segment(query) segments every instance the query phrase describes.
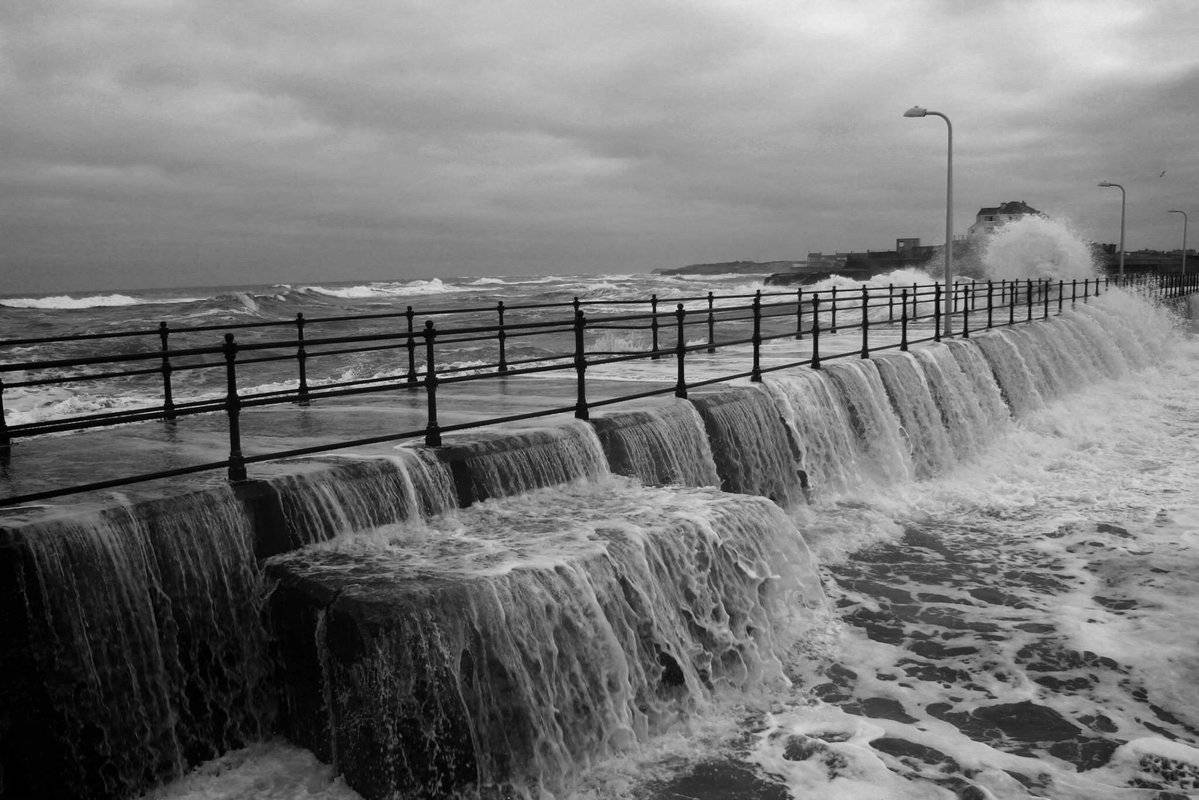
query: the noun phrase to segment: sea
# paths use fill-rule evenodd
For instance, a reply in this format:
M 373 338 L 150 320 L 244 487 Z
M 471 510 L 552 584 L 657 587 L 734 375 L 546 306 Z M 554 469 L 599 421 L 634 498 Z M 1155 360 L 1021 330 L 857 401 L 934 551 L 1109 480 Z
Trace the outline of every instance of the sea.
M 1133 342 L 1115 339 L 1111 352 L 1128 368 L 1105 371 L 1098 356 L 1056 391 L 996 426 L 963 457 L 937 460 L 938 469 L 897 471 L 871 463 L 847 465 L 787 511 L 816 571 L 823 600 L 808 616 L 778 675 L 756 687 L 716 692 L 657 736 L 618 747 L 618 753 L 590 763 L 568 790 L 541 798 L 657 800 L 813 800 L 1045 798 L 1068 800 L 1199 797 L 1199 343 L 1195 303 L 1166 308 L 1119 289 L 1103 299 L 1113 319 L 1138 321 Z M 410 305 L 422 309 L 570 302 L 573 297 L 609 301 L 771 291 L 760 276 L 615 275 L 487 277 L 0 297 L 0 340 L 69 332 L 94 333 L 167 322 L 173 327 L 388 312 Z M 311 753 L 279 739 L 228 752 L 144 796 L 156 800 L 347 800 L 360 797 Z M 8 423 L 155 401 L 150 387 L 125 386 L 103 395 L 69 390 L 5 394 Z M 512 514 L 566 510 L 615 492 L 656 502 L 652 489 L 607 477 L 511 499 Z M 42 345 L 23 345 L 1 355 L 7 361 L 65 351 Z M 344 363 L 333 370 L 338 376 L 373 374 L 379 363 Z M 907 272 L 873 279 L 876 286 L 932 280 Z M 917 450 L 894 417 L 894 445 L 911 457 Z M 1044 258 L 1028 274 L 1077 275 Z M 838 277 L 814 290 L 862 285 Z M 994 274 L 1015 277 L 1017 268 L 1005 263 Z M 454 360 L 469 364 L 475 354 L 462 351 Z

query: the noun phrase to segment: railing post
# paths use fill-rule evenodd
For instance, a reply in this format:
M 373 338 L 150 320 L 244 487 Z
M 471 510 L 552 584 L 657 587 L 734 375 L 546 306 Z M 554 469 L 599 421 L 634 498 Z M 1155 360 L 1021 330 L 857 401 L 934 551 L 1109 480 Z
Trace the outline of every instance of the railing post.
M 1047 319 L 1049 315 L 1050 295 L 1050 290 L 1051 284 L 1050 279 L 1046 278 L 1040 281 L 1043 306 L 1043 319 Z
M 1089 278 L 1084 278 L 1084 291 L 1083 298 L 1085 303 L 1089 302 L 1089 293 L 1090 285 Z
M 5 419 L 3 398 L 4 384 L 2 379 L 0 379 L 0 455 L 7 456 L 11 450 L 11 438 L 7 424 Z
M 297 313 L 296 318 L 297 348 L 298 389 L 296 402 L 300 405 L 305 406 L 309 404 L 309 389 L 307 380 L 306 367 L 307 356 L 305 342 L 305 320 L 302 313 Z
M 225 404 L 228 420 L 229 452 L 227 472 L 228 479 L 232 482 L 240 482 L 248 479 L 241 447 L 240 428 L 240 417 L 241 401 L 237 391 L 236 362 L 237 345 L 233 333 L 225 333 L 223 348 L 226 366 L 226 377 L 227 391 Z
M 1058 306 L 1057 310 L 1059 315 L 1063 314 L 1064 292 L 1064 281 L 1059 278 L 1058 289 Z
M 938 342 L 942 339 L 941 326 L 941 302 L 942 292 L 941 283 L 936 283 L 934 289 L 934 310 L 933 314 L 934 324 L 934 341 Z
M 587 366 L 585 352 L 585 318 L 583 310 L 579 309 L 575 311 L 574 324 L 574 331 L 575 347 L 574 362 L 577 382 L 576 395 L 575 418 L 585 420 L 589 419 L 589 410 L 586 396 L 585 371 Z
M 802 340 L 803 336 L 802 319 L 803 289 L 799 288 L 796 292 L 796 301 L 797 305 L 796 316 L 796 329 L 795 340 Z
M 685 399 L 688 395 L 685 377 L 685 357 L 686 353 L 685 334 L 685 311 L 683 303 L 679 303 L 676 307 L 676 348 L 677 376 L 675 392 L 676 397 Z
M 972 281 L 968 289 L 963 283 L 963 289 L 969 291 L 969 295 L 963 298 L 962 309 L 962 338 L 969 338 L 969 314 L 972 309 L 974 282 Z
M 1026 279 L 1026 304 L 1027 308 L 1026 313 L 1026 321 L 1031 322 L 1033 318 L 1033 305 L 1034 301 L 1033 292 L 1033 287 L 1031 279 Z
M 987 285 L 987 303 L 986 307 L 987 313 L 987 320 L 986 329 L 989 330 L 993 327 L 993 281 L 988 278 Z
M 1072 279 L 1071 283 L 1072 287 L 1071 299 L 1072 305 L 1072 309 L 1076 305 L 1077 297 L 1077 279 Z
M 869 346 L 868 339 L 869 321 L 868 317 L 869 303 L 868 287 L 863 286 L 861 290 L 861 322 L 862 344 L 860 353 L 860 357 L 864 359 L 869 357 Z
M 415 357 L 414 313 L 412 306 L 407 306 L 405 314 L 407 329 L 407 347 L 408 371 L 406 379 L 408 384 L 417 384 Z
M 814 293 L 812 297 L 812 323 L 811 328 L 812 354 L 810 363 L 811 369 L 820 369 L 819 340 L 819 305 L 820 301 L 819 297 L 819 293 Z
M 894 303 L 894 283 L 888 283 L 888 322 L 890 323 L 894 321 L 894 311 L 893 307 Z
M 1010 283 L 1008 289 L 1008 326 L 1014 325 L 1014 312 L 1017 294 L 1018 281 L 1014 279 Z
M 439 447 L 442 443 L 441 433 L 437 416 L 437 405 L 436 392 L 439 381 L 436 375 L 435 364 L 435 328 L 432 320 L 426 320 L 423 333 L 426 353 L 426 364 L 424 385 L 426 390 L 427 406 L 427 423 L 425 437 L 426 446 Z
M 919 319 L 918 296 L 919 296 L 918 283 L 913 282 L 912 287 L 912 314 L 911 319 L 914 321 Z
M 907 290 L 903 289 L 901 296 L 901 334 L 900 351 L 908 351 L 908 318 L 907 295 Z
M 173 402 L 172 379 L 172 367 L 170 362 L 168 338 L 169 330 L 166 321 L 161 321 L 158 330 L 160 340 L 161 362 L 161 371 L 163 383 L 163 411 L 165 419 L 172 420 L 176 418 L 175 408 Z
M 753 327 L 751 339 L 752 343 L 752 366 L 750 380 L 754 382 L 761 382 L 760 357 L 761 333 L 761 290 L 757 290 L 752 303 Z
M 707 353 L 712 354 L 716 352 L 714 333 L 714 296 L 711 290 L 707 293 L 707 324 L 708 340 Z
M 972 279 L 970 283 L 970 306 L 972 311 L 977 310 L 976 300 L 977 290 L 977 280 Z
M 836 318 L 837 304 L 837 286 L 832 286 L 830 292 L 831 296 L 830 301 L 830 326 L 828 332 L 832 334 L 837 334 L 837 322 Z
M 651 359 L 656 360 L 660 359 L 659 346 L 658 300 L 656 293 L 651 295 L 651 311 L 652 317 L 651 321 L 652 351 Z
M 506 357 L 506 340 L 507 336 L 505 328 L 505 306 L 503 300 L 497 302 L 498 333 L 497 336 L 499 349 L 498 372 L 501 374 L 507 373 L 509 369 Z

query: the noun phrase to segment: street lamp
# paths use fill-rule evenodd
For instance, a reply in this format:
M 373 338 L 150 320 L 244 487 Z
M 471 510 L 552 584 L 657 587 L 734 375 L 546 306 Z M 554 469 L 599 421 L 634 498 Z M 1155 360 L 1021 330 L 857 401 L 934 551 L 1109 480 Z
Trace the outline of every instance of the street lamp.
M 926 109 L 919 106 L 914 106 L 903 113 L 904 117 L 912 118 L 930 116 L 938 116 L 946 121 L 948 133 L 947 185 L 944 284 L 944 332 L 946 336 L 952 335 L 951 313 L 952 309 L 951 291 L 953 270 L 952 236 L 953 180 L 953 132 L 951 120 L 943 113 Z
M 1187 228 L 1189 220 L 1187 212 L 1178 210 L 1169 210 L 1168 213 L 1177 213 L 1182 215 L 1184 219 L 1183 235 L 1182 240 L 1182 260 L 1181 265 L 1182 275 L 1186 276 L 1187 248 Z
M 1120 189 L 1122 197 L 1121 204 L 1121 218 L 1119 252 L 1119 276 L 1122 281 L 1124 275 L 1125 223 L 1125 204 L 1126 196 L 1124 187 L 1119 184 L 1107 181 L 1103 181 L 1098 184 L 1099 187 Z

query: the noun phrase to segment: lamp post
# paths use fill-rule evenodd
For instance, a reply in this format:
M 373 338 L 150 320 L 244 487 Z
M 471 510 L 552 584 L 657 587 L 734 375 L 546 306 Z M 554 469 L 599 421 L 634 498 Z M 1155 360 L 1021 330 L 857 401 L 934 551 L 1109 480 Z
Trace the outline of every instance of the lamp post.
M 919 106 L 913 106 L 902 115 L 911 118 L 930 116 L 938 116 L 945 120 L 948 132 L 947 188 L 944 279 L 944 334 L 948 336 L 952 335 L 952 294 L 953 258 L 952 248 L 953 234 L 952 212 L 953 204 L 953 132 L 951 120 L 944 113 L 928 110 Z
M 1120 189 L 1122 197 L 1121 202 L 1121 219 L 1120 232 L 1119 255 L 1119 276 L 1122 281 L 1124 275 L 1125 223 L 1125 218 L 1126 196 L 1124 187 L 1119 184 L 1107 181 L 1103 181 L 1098 184 L 1099 187 Z
M 1184 220 L 1182 243 L 1182 254 L 1181 267 L 1182 275 L 1186 276 L 1187 250 L 1187 230 L 1189 219 L 1186 211 L 1174 210 L 1169 210 L 1168 213 L 1177 213 L 1182 215 Z

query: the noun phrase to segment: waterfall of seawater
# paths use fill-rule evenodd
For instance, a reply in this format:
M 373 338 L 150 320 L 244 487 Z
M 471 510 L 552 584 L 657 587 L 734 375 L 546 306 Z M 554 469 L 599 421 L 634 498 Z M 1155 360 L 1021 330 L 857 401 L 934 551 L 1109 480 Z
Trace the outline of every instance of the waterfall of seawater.
M 704 422 L 722 487 L 725 491 L 769 497 L 785 509 L 802 499 L 801 483 L 797 471 L 799 467 L 798 448 L 791 436 L 782 414 L 767 391 L 754 387 L 696 396 L 693 401 Z
M 691 403 L 680 401 L 650 410 L 620 413 L 594 419 L 594 425 L 608 459 L 609 467 L 613 473 L 637 478 L 645 485 L 720 486 L 720 481 L 702 419 Z
M 892 410 L 876 364 L 868 360 L 833 362 L 825 370 L 835 395 L 844 409 L 860 455 L 859 461 L 867 478 L 877 483 L 888 483 L 912 478 L 912 461 L 908 446 L 902 437 L 898 420 Z
M 912 458 L 916 478 L 928 478 L 954 461 L 954 450 L 940 410 L 935 402 L 926 377 L 914 355 L 903 353 L 878 359 L 875 362 L 900 423 Z
M 508 496 L 582 479 L 595 478 L 608 472 L 607 462 L 600 442 L 592 426 L 579 420 L 557 428 L 538 428 L 498 434 L 475 432 L 466 441 L 447 440 L 443 453 L 453 462 L 458 461 L 466 475 L 456 475 L 460 494 L 473 500 Z
M 700 489 L 651 489 L 614 478 L 483 503 L 425 526 L 392 526 L 276 557 L 267 567 L 284 585 L 302 589 L 276 595 L 275 613 L 287 616 L 306 603 L 320 607 L 317 625 L 295 633 L 301 647 L 316 641 L 323 685 L 306 693 L 325 698 L 323 731 L 309 725 L 288 734 L 337 759 L 337 766 L 368 796 L 540 797 L 565 791 L 588 764 L 670 728 L 685 713 L 709 704 L 717 694 L 785 685 L 782 657 L 823 608 L 822 592 L 803 540 L 778 507 L 764 500 Z M 303 594 L 303 586 L 324 586 L 321 594 Z
M 851 433 L 844 409 L 832 392 L 822 372 L 801 371 L 793 374 L 775 373 L 764 383 L 775 397 L 775 401 L 801 450 L 801 464 L 807 473 L 810 484 L 824 491 L 841 492 L 861 479 L 857 451 L 851 439 Z
M 124 798 L 152 783 L 179 775 L 189 765 L 263 737 L 272 729 L 272 707 L 265 636 L 260 619 L 261 588 L 248 518 L 231 490 L 221 488 L 137 506 L 117 507 L 84 517 L 54 519 L 16 529 L 16 546 L 25 552 L 17 583 L 28 614 L 30 677 L 44 682 L 44 706 L 15 713 L 37 715 L 39 736 L 6 742 L 6 748 L 24 753 L 25 763 L 42 765 L 36 773 L 8 777 L 9 796 L 55 796 L 55 791 L 39 791 L 39 780 L 79 798 Z
M 426 451 L 398 451 L 396 456 L 314 460 L 310 462 L 290 462 L 290 467 L 298 470 L 269 480 L 279 499 L 294 546 L 326 540 L 336 535 L 409 519 L 443 513 L 457 505 L 453 484 L 446 466 Z

